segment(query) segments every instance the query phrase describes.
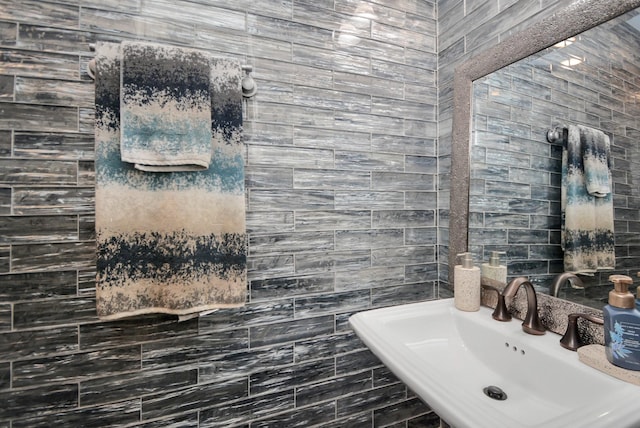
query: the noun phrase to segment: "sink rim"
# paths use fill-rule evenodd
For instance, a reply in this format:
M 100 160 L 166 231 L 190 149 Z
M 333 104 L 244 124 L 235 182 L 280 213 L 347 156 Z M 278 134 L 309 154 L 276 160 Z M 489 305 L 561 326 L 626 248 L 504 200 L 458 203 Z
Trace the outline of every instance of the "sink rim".
M 585 365 L 578 360 L 577 353 L 565 350 L 558 343 L 560 336 L 549 331 L 545 336 L 534 336 L 523 333 L 518 320 L 502 323 L 491 319 L 491 309 L 483 306 L 478 312 L 466 312 L 455 310 L 452 298 L 400 305 L 360 312 L 351 316 L 349 320 L 353 329 L 374 354 L 395 374 L 417 394 L 441 417 L 458 428 L 469 426 L 468 421 L 474 421 L 474 428 L 478 427 L 478 418 L 482 419 L 487 427 L 513 427 L 514 420 L 505 418 L 504 414 L 498 414 L 495 403 L 509 403 L 487 399 L 488 403 L 476 398 L 475 393 L 457 392 L 442 379 L 429 372 L 429 365 L 422 361 L 414 353 L 405 351 L 406 345 L 392 334 L 387 334 L 389 329 L 383 321 L 393 319 L 416 319 L 444 315 L 454 317 L 466 317 L 488 325 L 490 329 L 498 334 L 512 335 L 531 349 L 535 348 L 550 353 L 552 357 L 566 359 L 568 364 L 602 382 L 608 383 L 619 392 L 611 397 L 605 397 L 596 390 L 594 402 L 586 401 L 584 405 L 572 409 L 580 412 L 567 411 L 543 426 L 554 427 L 582 426 L 587 422 L 591 427 L 628 426 L 639 420 L 634 402 L 630 397 L 639 392 L 636 386 L 609 376 Z M 462 403 L 461 396 L 471 400 L 456 407 L 456 403 Z M 483 395 L 480 389 L 477 397 Z

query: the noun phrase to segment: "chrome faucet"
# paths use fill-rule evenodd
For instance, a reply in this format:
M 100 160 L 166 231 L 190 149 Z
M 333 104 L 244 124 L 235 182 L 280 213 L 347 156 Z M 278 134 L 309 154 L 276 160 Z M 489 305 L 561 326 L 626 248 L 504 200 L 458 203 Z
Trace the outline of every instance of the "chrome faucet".
M 545 333 L 545 328 L 539 319 L 537 304 L 537 296 L 534 288 L 530 281 L 525 277 L 517 277 L 508 284 L 503 291 L 503 296 L 513 298 L 516 294 L 522 285 L 525 287 L 527 299 L 527 311 L 522 326 L 523 331 L 530 334 L 537 335 L 541 335 Z
M 560 289 L 562 285 L 568 281 L 573 288 L 584 289 L 584 284 L 580 278 L 573 273 L 565 272 L 555 277 L 550 288 L 550 295 L 556 297 L 557 297 Z

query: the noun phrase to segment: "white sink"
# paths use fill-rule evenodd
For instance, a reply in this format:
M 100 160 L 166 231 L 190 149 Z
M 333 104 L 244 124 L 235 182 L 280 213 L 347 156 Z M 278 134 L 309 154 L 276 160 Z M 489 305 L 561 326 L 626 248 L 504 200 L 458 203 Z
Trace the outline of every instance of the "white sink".
M 558 335 L 548 332 L 541 337 L 523 333 L 520 320 L 501 322 L 491 319 L 491 309 L 482 306 L 479 312 L 464 312 L 454 309 L 453 298 L 378 309 L 358 313 L 350 317 L 350 323 L 357 334 L 379 359 L 417 394 L 441 417 L 456 428 L 543 427 L 548 428 L 591 427 L 640 427 L 640 411 L 637 404 L 640 396 L 640 387 L 616 379 L 587 366 L 579 361 L 577 354 L 560 347 Z M 488 397 L 482 390 L 489 386 L 497 386 L 508 396 L 502 401 Z

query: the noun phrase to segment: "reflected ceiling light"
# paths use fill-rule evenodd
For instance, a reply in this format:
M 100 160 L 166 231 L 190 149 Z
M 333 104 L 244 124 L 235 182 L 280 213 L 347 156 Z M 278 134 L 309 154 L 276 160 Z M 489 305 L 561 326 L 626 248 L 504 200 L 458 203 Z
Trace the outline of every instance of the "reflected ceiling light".
M 565 60 L 561 61 L 561 65 L 562 65 L 569 68 L 576 66 L 580 64 L 585 61 L 583 59 L 575 56 L 571 56 L 571 57 Z
M 554 47 L 563 48 L 569 46 L 575 42 L 576 41 L 576 37 L 571 37 L 563 41 L 559 42 L 554 45 Z
M 341 24 L 339 30 L 333 32 L 333 38 L 339 45 L 344 46 L 352 46 L 358 44 L 361 38 L 356 35 L 357 31 L 356 27 L 349 23 L 345 23 Z
M 356 7 L 355 14 L 356 16 L 361 18 L 372 19 L 372 20 L 377 19 L 377 16 L 373 8 L 370 4 L 363 2 L 362 2 Z

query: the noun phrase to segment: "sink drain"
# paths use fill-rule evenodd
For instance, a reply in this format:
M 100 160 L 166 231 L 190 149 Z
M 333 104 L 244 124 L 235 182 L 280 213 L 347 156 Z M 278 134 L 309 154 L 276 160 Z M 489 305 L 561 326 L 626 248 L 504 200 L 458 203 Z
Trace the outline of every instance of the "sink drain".
M 502 401 L 507 399 L 507 394 L 499 387 L 491 385 L 492 386 L 485 387 L 483 390 L 484 394 L 493 399 L 496 400 Z

